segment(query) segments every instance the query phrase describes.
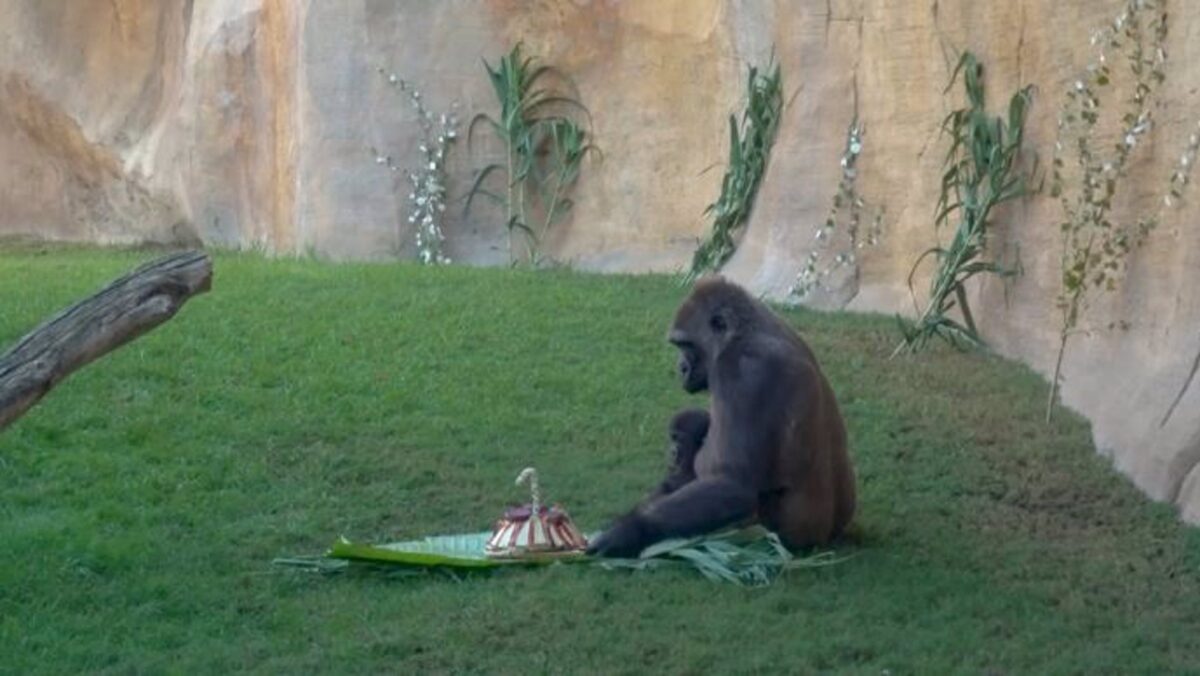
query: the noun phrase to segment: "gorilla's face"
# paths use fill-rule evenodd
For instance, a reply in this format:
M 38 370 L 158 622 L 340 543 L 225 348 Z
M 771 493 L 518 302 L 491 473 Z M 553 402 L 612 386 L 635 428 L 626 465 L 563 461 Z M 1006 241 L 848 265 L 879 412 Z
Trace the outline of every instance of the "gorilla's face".
M 696 393 L 709 389 L 709 370 L 738 332 L 736 317 L 727 303 L 723 301 L 718 288 L 717 293 L 707 288 L 703 290 L 698 288 L 686 299 L 677 312 L 668 335 L 668 341 L 680 351 L 678 367 L 683 389 L 689 393 Z
M 683 389 L 689 393 L 696 393 L 706 390 L 708 386 L 707 359 L 701 347 L 690 339 L 684 332 L 676 330 L 671 333 L 670 341 L 679 351 L 678 370 Z

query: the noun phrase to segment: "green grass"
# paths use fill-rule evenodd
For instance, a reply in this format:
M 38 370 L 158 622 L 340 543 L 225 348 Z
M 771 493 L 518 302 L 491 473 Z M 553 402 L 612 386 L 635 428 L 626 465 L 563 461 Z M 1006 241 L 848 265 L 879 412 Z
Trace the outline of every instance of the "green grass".
M 71 377 L 0 437 L 0 670 L 11 673 L 550 672 L 682 673 L 847 671 L 864 673 L 1194 671 L 1200 648 L 1200 538 L 1164 506 L 1150 504 L 1092 452 L 1086 423 L 1065 411 L 1048 427 L 1040 415 L 1047 384 L 1022 366 L 942 348 L 889 363 L 895 324 L 877 317 L 789 313 L 822 358 L 848 419 L 860 481 L 859 540 L 838 550 L 855 556 L 838 566 L 793 572 L 770 588 L 756 590 L 712 583 L 689 571 L 624 572 L 572 566 L 463 578 L 324 577 L 270 567 L 275 556 L 320 552 L 339 535 L 370 542 L 485 529 L 506 502 L 523 497 L 511 480 L 524 465 L 538 466 L 547 497 L 564 502 L 585 529 L 596 528 L 651 486 L 662 466 L 666 419 L 675 408 L 698 401 L 678 391 L 664 328 L 683 292 L 670 278 L 264 260 L 248 255 L 217 255 L 213 292 L 191 301 L 173 321 Z M 0 344 L 8 344 L 39 321 L 153 254 L 12 246 L 0 250 Z

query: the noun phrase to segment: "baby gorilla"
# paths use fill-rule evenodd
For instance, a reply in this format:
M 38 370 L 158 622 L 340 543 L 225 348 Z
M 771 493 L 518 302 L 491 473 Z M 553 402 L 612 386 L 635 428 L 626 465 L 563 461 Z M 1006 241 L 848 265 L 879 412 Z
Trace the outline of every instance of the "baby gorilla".
M 686 409 L 673 416 L 669 426 L 669 434 L 671 442 L 667 476 L 646 500 L 651 501 L 673 492 L 695 479 L 696 475 L 694 465 L 695 458 L 707 435 L 710 422 L 709 412 L 702 409 Z

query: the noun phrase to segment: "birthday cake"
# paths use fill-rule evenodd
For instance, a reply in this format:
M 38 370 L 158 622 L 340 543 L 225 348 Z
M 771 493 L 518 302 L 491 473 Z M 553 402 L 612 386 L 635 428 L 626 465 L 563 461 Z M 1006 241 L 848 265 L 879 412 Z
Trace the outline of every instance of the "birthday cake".
M 495 524 L 485 547 L 485 555 L 496 558 L 518 558 L 531 555 L 549 556 L 579 554 L 586 548 L 587 542 L 566 511 L 557 505 L 548 507 L 541 502 L 535 469 L 527 468 L 517 478 L 517 484 L 530 482 L 532 498 L 530 503 L 509 508 Z

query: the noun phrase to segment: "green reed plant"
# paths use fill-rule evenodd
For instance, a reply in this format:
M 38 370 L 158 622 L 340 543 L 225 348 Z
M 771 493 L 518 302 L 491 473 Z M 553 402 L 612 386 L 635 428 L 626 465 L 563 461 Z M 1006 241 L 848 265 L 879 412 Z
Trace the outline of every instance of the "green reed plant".
M 728 163 L 721 185 L 721 192 L 716 202 L 709 205 L 703 213 L 712 215 L 713 222 L 710 234 L 700 245 L 694 255 L 690 270 L 684 278 L 689 281 L 706 272 L 719 270 L 736 251 L 735 234 L 744 224 L 752 209 L 756 195 L 767 165 L 778 127 L 783 106 L 781 70 L 772 57 L 766 69 L 762 71 L 752 65 L 749 69 L 746 107 L 743 113 L 740 128 L 736 115 L 729 116 L 730 145 Z
M 572 208 L 575 202 L 565 195 L 578 179 L 583 160 L 589 152 L 601 153 L 597 147 L 589 142 L 587 133 L 575 120 L 568 118 L 556 118 L 549 121 L 547 125 L 549 161 L 546 167 L 538 167 L 541 171 L 537 182 L 542 189 L 541 198 L 544 213 L 538 239 L 543 239 L 553 222 Z
M 1070 337 L 1079 332 L 1080 323 L 1096 290 L 1115 291 L 1126 271 L 1130 254 L 1142 246 L 1161 220 L 1162 211 L 1183 197 L 1200 143 L 1200 135 L 1192 132 L 1156 212 L 1132 221 L 1120 221 L 1113 208 L 1121 182 L 1138 147 L 1149 145 L 1141 141 L 1152 129 L 1157 92 L 1165 80 L 1166 51 L 1163 46 L 1169 30 L 1165 0 L 1128 0 L 1113 22 L 1093 35 L 1091 43 L 1099 49 L 1096 57 L 1067 89 L 1059 119 L 1051 185 L 1052 195 L 1059 199 L 1065 217 L 1060 225 L 1063 241 L 1058 305 L 1062 315 L 1057 356 L 1046 408 L 1046 420 L 1050 421 L 1060 382 L 1063 360 Z M 1128 88 L 1124 104 L 1113 109 L 1121 120 L 1108 122 L 1103 116 L 1105 93 Z M 1109 64 L 1111 54 L 1126 67 L 1112 69 Z M 1178 403 L 1178 397 L 1163 422 Z
M 912 325 L 902 324 L 904 339 L 892 354 L 920 349 L 932 338 L 940 337 L 959 347 L 975 347 L 983 345 L 966 297 L 966 283 L 979 274 L 992 274 L 1004 277 L 1015 275 L 1016 270 L 987 258 L 988 237 L 993 209 L 1001 204 L 1030 194 L 1029 175 L 1018 165 L 1028 108 L 1032 99 L 1032 86 L 1027 86 L 1014 93 L 1009 102 L 1007 117 L 988 117 L 985 107 L 982 65 L 971 52 L 964 52 L 951 76 L 948 92 L 961 74 L 968 105 L 949 113 L 942 125 L 942 130 L 950 139 L 934 222 L 937 229 L 956 219 L 957 225 L 949 245 L 931 247 L 919 256 L 909 274 L 910 291 L 916 271 L 927 258 L 933 257 L 937 264 L 926 305 Z M 961 321 L 949 316 L 955 307 L 960 311 Z
M 500 107 L 498 116 L 481 113 L 475 116 L 468 127 L 469 145 L 477 124 L 487 124 L 504 147 L 504 162 L 491 163 L 477 171 L 466 201 L 468 211 L 475 196 L 484 196 L 504 207 L 509 263 L 518 262 L 513 240 L 518 231 L 523 237 L 526 259 L 535 265 L 540 259 L 540 243 L 553 222 L 564 215 L 574 204 L 566 195 L 578 177 L 584 156 L 595 150 L 586 132 L 572 115 L 577 113 L 587 115 L 587 109 L 574 96 L 548 83 L 552 78 L 569 82 L 557 69 L 522 55 L 522 46 L 519 42 L 493 67 L 485 58 L 484 66 Z M 485 188 L 485 183 L 491 175 L 503 175 L 505 185 L 502 194 Z

